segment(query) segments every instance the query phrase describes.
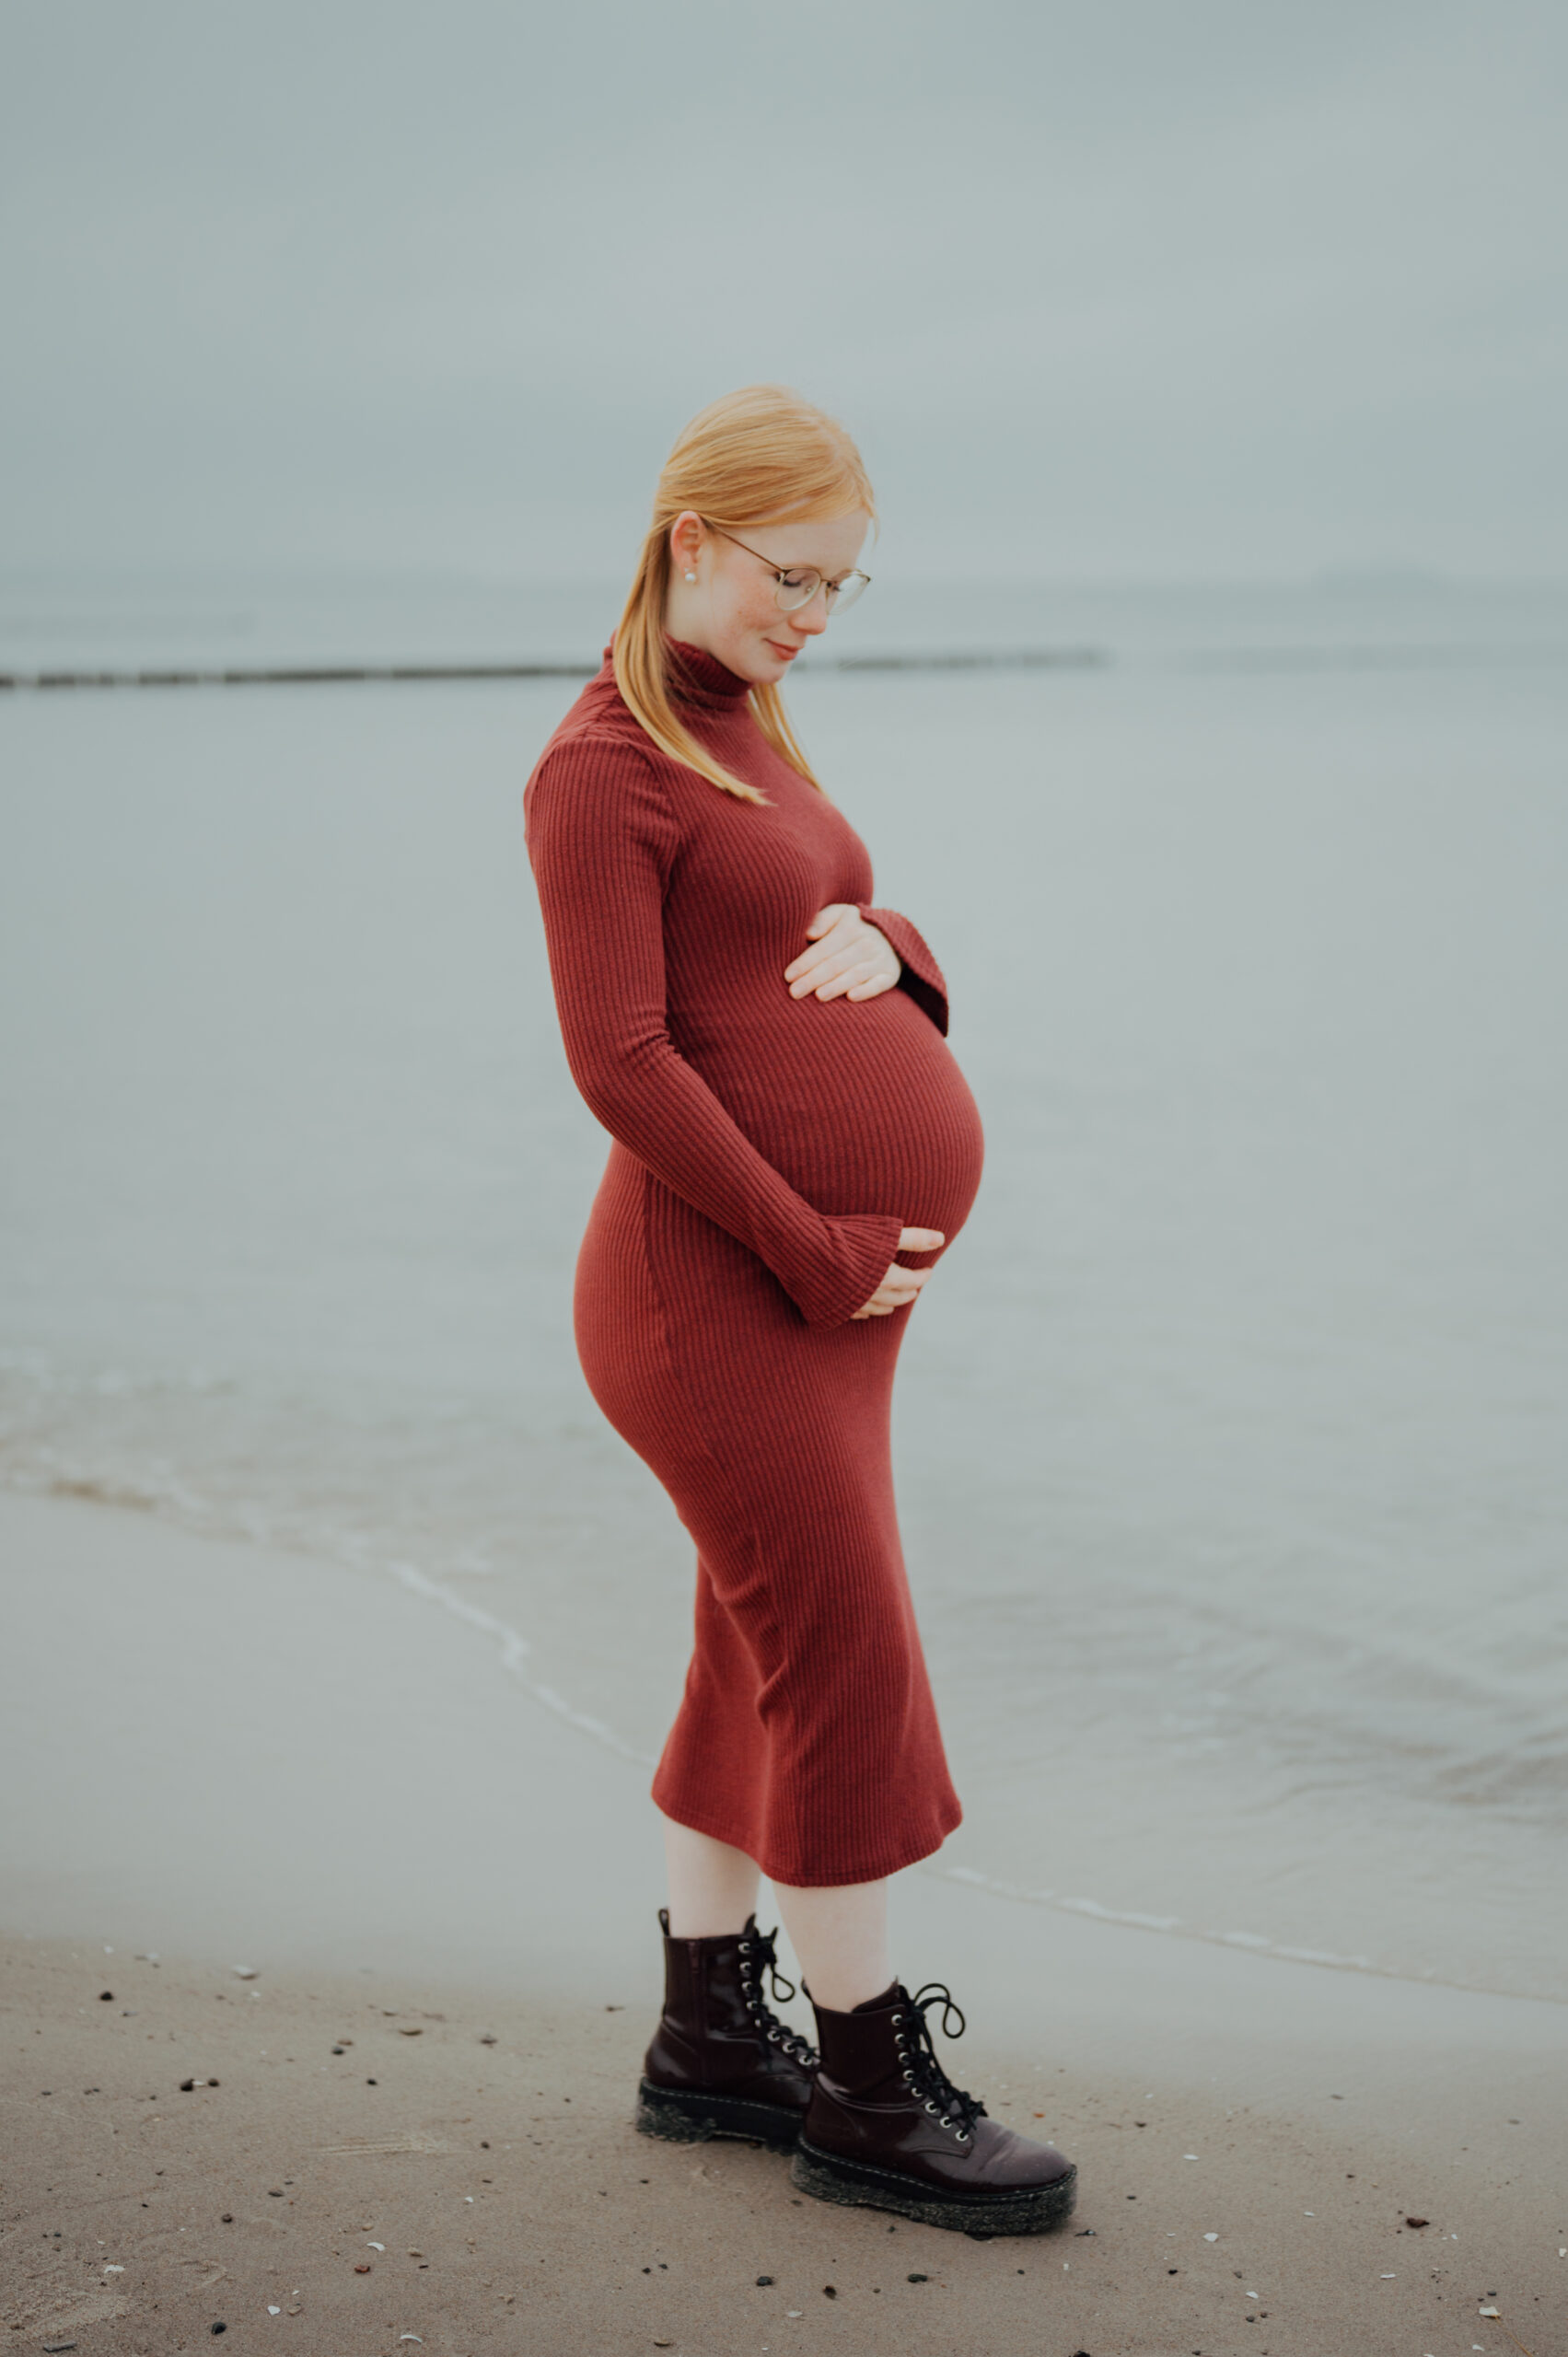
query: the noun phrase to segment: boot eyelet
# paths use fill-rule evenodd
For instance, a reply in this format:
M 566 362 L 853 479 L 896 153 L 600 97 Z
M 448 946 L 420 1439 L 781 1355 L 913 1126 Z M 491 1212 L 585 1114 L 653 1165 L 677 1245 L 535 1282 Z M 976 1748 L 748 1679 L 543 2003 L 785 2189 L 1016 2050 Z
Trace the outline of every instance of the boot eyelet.
M 970 2140 L 970 2132 L 959 2129 L 957 2132 L 957 2141 L 962 2143 L 968 2143 Z
M 912 2071 L 906 2069 L 901 2074 L 903 2083 L 912 2086 L 914 2074 Z
M 890 2017 L 892 2024 L 896 2026 L 901 2025 L 903 2018 L 901 2013 L 895 2012 Z
M 938 2107 L 935 2101 L 927 2100 L 923 2106 L 924 2111 L 933 2116 L 937 2116 Z

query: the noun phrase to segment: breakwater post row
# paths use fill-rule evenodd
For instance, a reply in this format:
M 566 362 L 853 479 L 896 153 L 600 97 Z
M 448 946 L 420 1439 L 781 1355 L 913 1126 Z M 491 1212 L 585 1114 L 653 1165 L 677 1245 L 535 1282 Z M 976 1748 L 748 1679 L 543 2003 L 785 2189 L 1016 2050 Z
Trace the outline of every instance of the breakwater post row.
M 59 691 L 481 681 L 592 678 L 599 668 L 597 662 L 547 662 L 361 665 L 341 664 L 210 668 L 163 667 L 131 669 L 52 669 L 27 672 L 0 671 L 0 691 Z M 1108 652 L 1094 647 L 985 652 L 880 655 L 876 653 L 812 660 L 809 669 L 853 672 L 949 671 L 1008 668 L 1082 668 L 1106 666 L 1111 659 Z

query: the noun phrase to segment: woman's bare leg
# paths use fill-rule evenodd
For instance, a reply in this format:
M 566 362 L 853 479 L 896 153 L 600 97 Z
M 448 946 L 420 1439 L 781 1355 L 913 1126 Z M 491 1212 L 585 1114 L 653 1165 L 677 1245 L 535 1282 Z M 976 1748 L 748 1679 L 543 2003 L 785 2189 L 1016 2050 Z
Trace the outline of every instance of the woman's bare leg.
M 774 1885 L 779 1909 L 810 1993 L 817 2003 L 833 2012 L 847 2012 L 866 2000 L 884 1994 L 893 1981 L 888 1942 L 887 1884 L 884 1880 L 862 1885 L 813 1888 Z
M 665 1833 L 671 1936 L 689 1939 L 718 1937 L 739 1932 L 756 1907 L 760 1872 L 754 1861 L 741 1851 L 666 1817 Z
M 893 1980 L 888 1945 L 886 1880 L 867 1884 L 818 1888 L 774 1885 L 780 1910 L 812 1997 L 831 2011 L 845 2011 L 887 1991 Z M 756 1907 L 760 1876 L 756 1863 L 744 1852 L 667 1818 L 665 1830 L 671 1935 L 681 1939 L 718 1937 L 738 1932 Z

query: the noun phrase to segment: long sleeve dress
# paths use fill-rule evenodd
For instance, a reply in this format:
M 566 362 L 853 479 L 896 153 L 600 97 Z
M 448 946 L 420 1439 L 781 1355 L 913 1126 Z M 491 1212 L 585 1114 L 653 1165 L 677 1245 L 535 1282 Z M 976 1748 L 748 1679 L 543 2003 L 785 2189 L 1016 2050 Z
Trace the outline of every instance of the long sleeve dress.
M 890 1476 L 890 1391 L 910 1308 L 855 1321 L 893 1258 L 928 1266 L 939 1254 L 896 1254 L 900 1228 L 925 1225 L 954 1240 L 980 1186 L 983 1144 L 978 1109 L 946 1043 L 947 987 L 927 946 L 907 919 L 874 906 L 866 848 L 833 804 L 776 754 L 758 726 L 745 683 L 710 655 L 671 642 L 673 683 L 686 724 L 723 764 L 768 795 L 766 807 L 741 801 L 660 752 L 619 697 L 610 656 L 548 743 L 525 791 L 526 840 L 540 898 L 556 1003 L 573 1079 L 613 1142 L 576 1264 L 574 1332 L 596 1401 L 667 1490 L 698 1551 L 694 1655 L 652 1791 L 666 1816 L 748 1852 L 772 1880 L 815 1887 L 875 1880 L 933 1852 L 959 1820 L 907 1584 Z M 791 998 L 783 976 L 819 907 L 849 901 L 889 939 L 903 965 L 899 986 L 870 1000 Z

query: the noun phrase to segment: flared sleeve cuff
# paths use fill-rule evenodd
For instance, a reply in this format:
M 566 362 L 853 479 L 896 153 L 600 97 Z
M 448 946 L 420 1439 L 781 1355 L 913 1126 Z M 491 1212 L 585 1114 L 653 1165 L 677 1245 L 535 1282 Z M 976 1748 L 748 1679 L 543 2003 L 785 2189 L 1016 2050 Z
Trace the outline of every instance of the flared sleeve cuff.
M 921 934 L 910 921 L 895 911 L 856 904 L 858 915 L 884 934 L 901 962 L 900 986 L 908 992 L 945 1038 L 948 1030 L 948 1001 L 947 986 L 942 971 Z
M 821 1216 L 821 1225 L 831 1244 L 829 1255 L 814 1256 L 809 1269 L 774 1270 L 810 1327 L 827 1329 L 846 1323 L 872 1297 L 895 1258 L 903 1224 L 900 1215 L 873 1213 Z

